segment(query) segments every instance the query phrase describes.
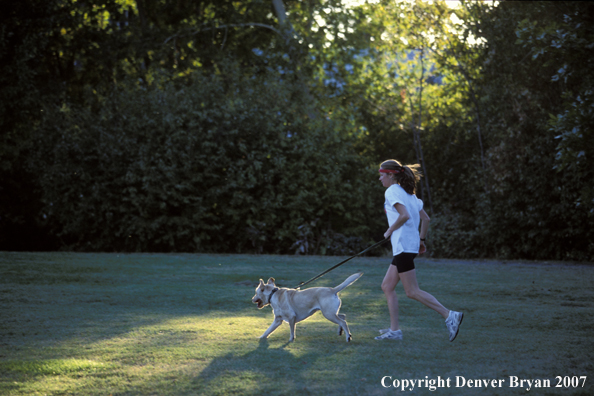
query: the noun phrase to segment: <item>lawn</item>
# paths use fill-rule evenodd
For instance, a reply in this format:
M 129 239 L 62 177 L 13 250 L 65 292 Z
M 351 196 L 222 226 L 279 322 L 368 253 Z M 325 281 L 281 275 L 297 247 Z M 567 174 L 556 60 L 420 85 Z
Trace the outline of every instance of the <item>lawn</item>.
M 251 301 L 258 280 L 275 277 L 279 286 L 292 287 L 340 261 L 340 257 L 263 256 L 246 255 L 23 253 L 0 252 L 0 395 L 391 395 L 395 394 L 436 395 L 594 395 L 594 266 L 548 263 L 417 259 L 417 270 L 420 287 L 436 296 L 447 307 L 465 312 L 459 337 L 451 344 L 442 318 L 417 302 L 407 299 L 398 285 L 404 341 L 374 341 L 377 330 L 390 324 L 385 301 L 379 286 L 390 258 L 356 258 L 308 286 L 336 286 L 354 272 L 364 272 L 364 276 L 340 294 L 354 340 L 350 343 L 336 333 L 337 326 L 318 314 L 297 325 L 296 341 L 288 344 L 289 330 L 285 323 L 265 341 L 257 339 L 273 321 L 270 306 L 259 311 Z M 531 382 L 515 383 L 514 378 Z

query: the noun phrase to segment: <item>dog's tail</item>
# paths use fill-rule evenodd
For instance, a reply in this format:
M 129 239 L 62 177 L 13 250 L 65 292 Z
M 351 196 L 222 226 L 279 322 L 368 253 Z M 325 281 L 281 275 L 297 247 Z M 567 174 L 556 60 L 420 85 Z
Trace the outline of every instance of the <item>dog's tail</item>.
M 344 282 L 337 286 L 333 288 L 332 287 L 332 291 L 335 295 L 336 294 L 344 289 L 353 283 L 364 274 L 362 273 L 357 273 L 348 277 Z

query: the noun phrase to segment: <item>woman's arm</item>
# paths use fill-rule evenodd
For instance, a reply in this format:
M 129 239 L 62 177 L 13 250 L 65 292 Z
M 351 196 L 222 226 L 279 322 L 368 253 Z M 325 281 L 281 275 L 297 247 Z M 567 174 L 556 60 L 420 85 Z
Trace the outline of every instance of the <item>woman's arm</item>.
M 430 219 L 426 212 L 422 208 L 420 212 L 420 216 L 421 223 L 420 230 L 420 239 L 421 237 L 420 245 L 419 254 L 425 253 L 426 252 L 426 248 L 425 243 L 423 240 L 426 236 L 428 231 Z
M 402 226 L 410 217 L 410 215 L 407 210 L 405 206 L 397 202 L 394 206 L 398 213 L 399 213 L 399 217 L 397 219 L 388 229 L 385 233 L 384 236 L 386 238 L 390 237 L 391 234 L 396 230 Z

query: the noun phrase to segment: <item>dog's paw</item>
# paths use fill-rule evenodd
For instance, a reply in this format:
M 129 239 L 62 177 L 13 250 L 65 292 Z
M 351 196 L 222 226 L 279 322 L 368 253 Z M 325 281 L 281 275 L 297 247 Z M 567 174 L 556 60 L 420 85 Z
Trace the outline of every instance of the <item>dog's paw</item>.
M 348 342 L 352 341 L 352 336 L 350 333 L 346 339 L 347 343 Z
M 338 328 L 338 334 L 339 336 L 343 334 L 343 331 L 342 326 L 339 325 Z

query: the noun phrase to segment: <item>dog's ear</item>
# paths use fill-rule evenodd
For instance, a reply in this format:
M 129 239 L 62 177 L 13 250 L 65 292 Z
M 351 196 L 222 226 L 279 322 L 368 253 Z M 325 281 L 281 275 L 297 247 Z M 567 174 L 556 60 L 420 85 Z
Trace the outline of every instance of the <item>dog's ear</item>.
M 264 283 L 262 279 L 259 280 L 259 286 L 258 284 L 257 288 L 259 287 L 263 287 L 264 285 Z
M 267 285 L 268 284 L 273 284 L 275 283 L 275 279 L 271 277 L 268 279 Z

